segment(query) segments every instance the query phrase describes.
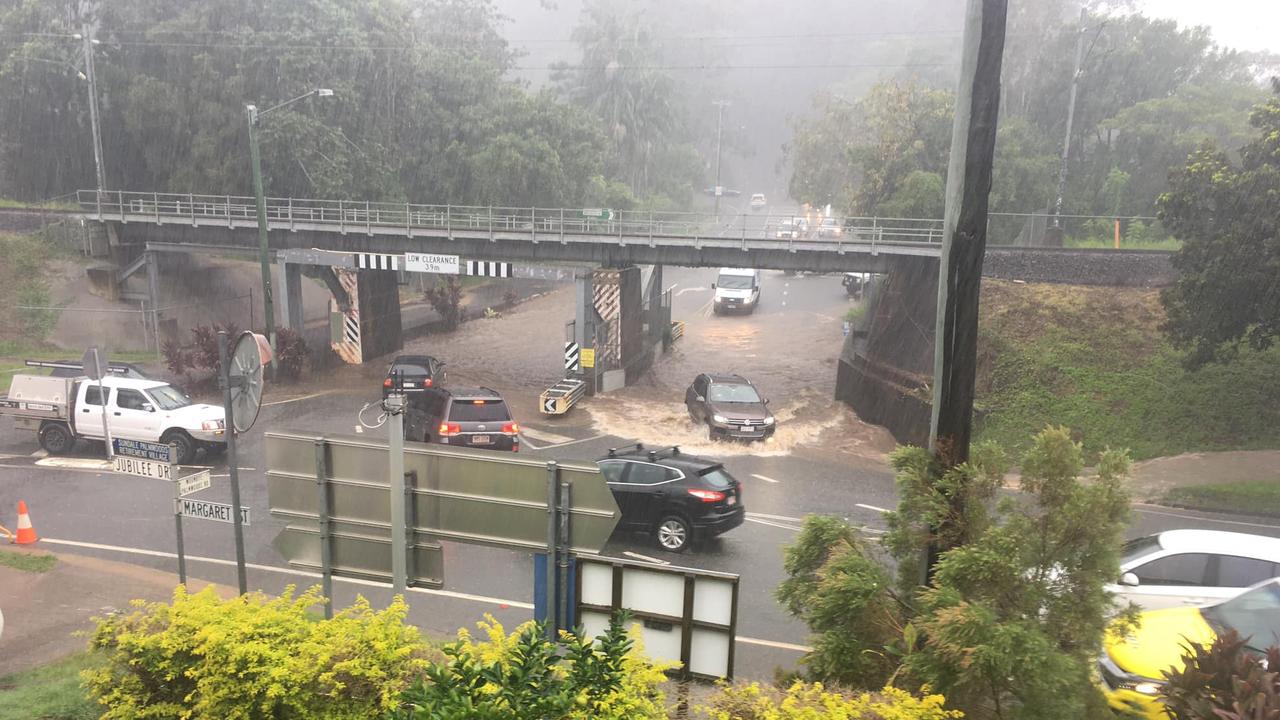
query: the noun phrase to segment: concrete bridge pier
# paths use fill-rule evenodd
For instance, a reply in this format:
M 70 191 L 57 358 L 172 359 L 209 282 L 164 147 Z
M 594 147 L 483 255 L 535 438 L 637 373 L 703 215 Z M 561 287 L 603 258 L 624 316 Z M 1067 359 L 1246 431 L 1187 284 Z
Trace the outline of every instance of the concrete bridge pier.
M 301 334 L 305 331 L 302 292 L 302 266 L 279 259 L 278 264 L 283 282 L 278 296 L 280 301 L 283 326 Z

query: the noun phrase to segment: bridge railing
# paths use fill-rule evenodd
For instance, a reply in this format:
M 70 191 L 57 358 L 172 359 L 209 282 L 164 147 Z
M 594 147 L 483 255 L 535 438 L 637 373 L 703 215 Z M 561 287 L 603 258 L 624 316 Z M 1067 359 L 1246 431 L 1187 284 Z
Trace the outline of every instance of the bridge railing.
M 550 235 L 616 236 L 620 242 L 640 242 L 657 237 L 738 238 L 744 240 L 803 241 L 826 240 L 843 243 L 941 243 L 941 221 L 898 218 L 845 218 L 840 225 L 823 227 L 816 217 L 804 231 L 791 234 L 786 223 L 796 216 L 746 213 L 731 216 L 702 213 L 641 210 L 608 211 L 584 209 L 451 205 L 287 198 L 265 198 L 266 217 L 272 227 L 295 229 L 322 225 L 344 232 L 383 232 L 387 229 L 454 231 L 528 232 L 533 239 L 544 240 Z M 101 219 L 127 221 L 150 220 L 159 223 L 188 222 L 193 225 L 226 224 L 229 228 L 256 223 L 256 200 L 246 196 L 81 190 L 76 197 L 82 210 Z

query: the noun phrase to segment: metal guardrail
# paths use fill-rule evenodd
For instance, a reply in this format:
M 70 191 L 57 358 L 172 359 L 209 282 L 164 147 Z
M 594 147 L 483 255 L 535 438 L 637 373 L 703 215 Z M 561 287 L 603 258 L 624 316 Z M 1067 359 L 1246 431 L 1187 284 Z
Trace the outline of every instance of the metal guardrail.
M 539 409 L 542 414 L 553 415 L 559 415 L 568 412 L 585 393 L 586 386 L 584 381 L 578 379 L 566 378 L 543 391 L 539 397 Z
M 441 205 L 285 198 L 266 198 L 266 218 L 273 229 L 324 229 L 347 233 L 415 235 L 443 231 L 447 233 L 527 234 L 532 241 L 567 240 L 572 236 L 590 236 L 592 242 L 615 237 L 620 244 L 653 243 L 658 239 L 733 240 L 780 249 L 828 249 L 845 245 L 938 245 L 941 240 L 941 220 L 886 218 L 846 218 L 839 232 L 821 230 L 815 226 L 802 235 L 779 230 L 783 222 L 798 217 L 793 215 L 741 214 L 728 223 L 713 214 L 647 211 L 613 211 L 607 219 L 579 209 L 555 208 Z M 76 195 L 82 212 L 96 219 L 129 222 L 150 221 L 158 224 L 223 225 L 230 228 L 256 225 L 255 199 L 245 196 L 81 190 Z

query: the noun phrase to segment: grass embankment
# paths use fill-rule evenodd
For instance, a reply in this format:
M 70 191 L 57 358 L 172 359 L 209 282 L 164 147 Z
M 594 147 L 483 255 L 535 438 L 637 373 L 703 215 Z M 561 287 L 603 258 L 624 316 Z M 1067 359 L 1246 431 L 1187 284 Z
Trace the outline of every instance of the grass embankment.
M 14 374 L 26 371 L 23 360 L 79 360 L 84 350 L 60 350 L 46 346 L 45 338 L 57 322 L 58 310 L 21 310 L 18 306 L 49 307 L 53 306 L 48 280 L 50 264 L 75 255 L 39 232 L 26 235 L 0 234 L 0 306 L 8 310 L 0 314 L 0 393 L 7 392 Z M 109 360 L 129 362 L 143 362 L 155 359 L 153 353 L 109 353 Z M 33 372 L 44 372 L 34 368 Z
M 1163 504 L 1213 512 L 1240 513 L 1273 517 L 1280 517 L 1280 476 L 1274 479 L 1178 487 L 1168 491 L 1162 500 Z
M 80 653 L 38 668 L 0 678 L 0 720 L 90 720 L 101 715 L 100 709 L 86 695 L 80 684 L 79 673 L 94 663 L 93 657 L 87 653 Z
M 984 414 L 978 437 L 1021 450 L 1030 434 L 1050 424 L 1072 427 L 1091 456 L 1107 446 L 1130 449 L 1135 460 L 1187 452 L 1280 447 L 1280 347 L 1264 352 L 1243 351 L 1237 362 L 1189 372 L 1180 365 L 1184 354 L 1173 348 L 1158 327 L 1165 317 L 1155 290 L 1016 283 L 984 280 L 977 404 Z
M 43 553 L 20 552 L 8 550 L 0 550 L 0 565 L 26 572 L 41 573 L 49 571 L 56 565 L 57 559 L 54 555 Z

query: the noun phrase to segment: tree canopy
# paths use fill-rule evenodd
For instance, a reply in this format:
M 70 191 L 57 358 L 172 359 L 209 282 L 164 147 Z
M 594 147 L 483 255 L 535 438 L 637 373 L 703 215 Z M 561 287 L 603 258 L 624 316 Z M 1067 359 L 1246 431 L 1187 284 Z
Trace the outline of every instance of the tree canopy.
M 1240 150 L 1240 163 L 1233 162 L 1227 153 L 1209 144 L 1197 149 L 1181 168 L 1170 174 L 1169 189 L 1160 199 L 1160 218 L 1184 243 L 1172 259 L 1180 279 L 1161 295 L 1168 314 L 1167 327 L 1175 341 L 1191 349 L 1186 362 L 1193 367 L 1233 357 L 1243 345 L 1259 350 L 1270 347 L 1280 335 L 1280 204 L 1276 200 L 1280 195 L 1280 82 L 1273 82 L 1274 95 L 1254 110 L 1250 120 L 1258 136 Z

